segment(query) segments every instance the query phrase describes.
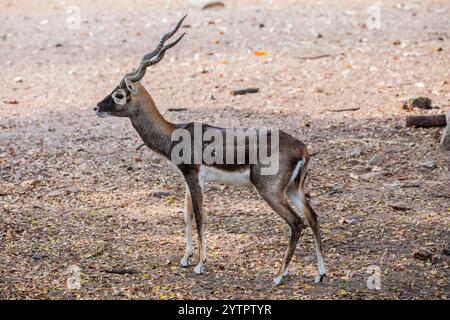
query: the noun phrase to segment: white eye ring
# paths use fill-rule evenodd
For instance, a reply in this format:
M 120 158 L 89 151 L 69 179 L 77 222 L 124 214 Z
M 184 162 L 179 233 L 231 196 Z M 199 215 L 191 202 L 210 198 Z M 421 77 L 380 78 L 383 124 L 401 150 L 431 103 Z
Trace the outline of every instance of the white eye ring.
M 112 98 L 113 98 L 115 103 L 121 106 L 125 105 L 126 103 L 126 93 L 124 89 L 119 89 L 112 94 Z M 116 96 L 120 94 L 121 96 L 122 94 L 122 98 L 120 98 L 120 99 Z

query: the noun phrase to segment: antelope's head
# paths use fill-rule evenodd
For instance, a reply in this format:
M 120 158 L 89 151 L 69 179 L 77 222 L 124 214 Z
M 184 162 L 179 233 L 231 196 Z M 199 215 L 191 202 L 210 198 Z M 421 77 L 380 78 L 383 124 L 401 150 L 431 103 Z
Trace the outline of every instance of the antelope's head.
M 129 73 L 126 74 L 115 89 L 94 107 L 95 114 L 100 117 L 112 116 L 123 117 L 129 117 L 139 109 L 142 95 L 145 91 L 145 88 L 141 85 L 140 81 L 144 76 L 148 67 L 156 64 L 162 60 L 166 51 L 174 46 L 182 39 L 185 34 L 184 33 L 175 41 L 169 44 L 165 45 L 165 42 L 177 32 L 181 26 L 186 16 L 184 16 L 173 30 L 162 37 L 157 47 L 150 53 L 143 56 L 138 68 Z

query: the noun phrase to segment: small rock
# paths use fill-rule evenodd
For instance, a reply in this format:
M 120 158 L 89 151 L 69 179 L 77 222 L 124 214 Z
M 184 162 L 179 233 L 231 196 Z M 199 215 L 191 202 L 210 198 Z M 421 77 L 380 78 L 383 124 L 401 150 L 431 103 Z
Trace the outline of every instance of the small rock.
M 342 225 L 348 224 L 348 222 L 344 217 L 340 217 L 342 218 L 339 218 L 339 224 Z
M 359 176 L 353 173 L 351 173 L 350 172 L 349 177 L 355 180 L 359 180 Z
M 381 163 L 383 159 L 382 158 L 379 154 L 375 154 L 369 161 L 369 165 L 370 165 L 374 166 L 379 164 Z
M 376 165 L 372 167 L 371 172 L 378 172 L 376 173 L 382 172 L 382 168 L 378 166 L 376 166 Z
M 170 193 L 172 192 L 165 190 L 154 190 L 150 191 L 150 197 L 161 198 L 166 197 L 172 194 Z
M 415 108 L 424 109 L 432 109 L 432 100 L 426 97 L 416 97 L 418 98 L 414 98 L 408 99 L 409 100 L 403 102 L 403 109 L 406 109 L 411 111 Z
M 47 257 L 48 256 L 44 254 L 40 254 L 39 253 L 32 255 L 32 259 L 35 260 L 42 260 L 42 259 Z
M 382 174 L 381 170 L 380 172 L 372 172 L 361 175 L 361 179 L 365 181 L 370 181 L 371 179 L 376 177 L 382 175 Z
M 68 189 L 68 192 L 74 194 L 78 194 L 81 190 L 79 188 L 75 187 L 72 187 Z
M 342 203 L 338 203 L 336 206 L 336 210 L 341 211 L 343 211 L 345 207 L 344 206 Z
M 353 150 L 350 154 L 350 157 L 356 158 L 360 156 L 361 154 L 365 152 L 365 145 L 363 144 L 358 144 Z
M 16 76 L 13 80 L 13 82 L 18 83 L 19 83 L 23 82 L 23 78 L 19 76 L 17 78 Z
M 60 190 L 54 190 L 56 191 L 52 191 L 48 193 L 48 196 L 51 197 L 57 197 L 63 194 L 62 193 Z
M 30 180 L 26 180 L 20 183 L 20 185 L 22 188 L 29 189 L 33 189 L 39 182 L 39 180 L 36 180 L 32 179 Z
M 352 158 L 348 160 L 347 163 L 351 165 L 357 165 L 361 164 L 361 160 L 359 160 L 355 158 Z
M 422 167 L 430 169 L 433 169 L 437 168 L 437 164 L 435 160 L 429 160 L 424 162 L 423 162 L 419 165 Z
M 316 92 L 320 93 L 324 93 L 324 89 L 320 87 L 316 87 Z
M 413 257 L 418 260 L 425 261 L 431 261 L 433 256 L 433 251 L 432 253 L 429 249 L 423 248 L 417 250 L 413 253 Z

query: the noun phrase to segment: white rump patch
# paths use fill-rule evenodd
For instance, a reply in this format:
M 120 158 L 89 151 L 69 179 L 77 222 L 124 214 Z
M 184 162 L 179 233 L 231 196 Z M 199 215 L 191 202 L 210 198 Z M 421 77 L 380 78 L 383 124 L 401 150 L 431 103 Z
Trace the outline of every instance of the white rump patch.
M 290 184 L 295 179 L 298 173 L 304 162 L 303 160 L 299 160 L 297 164 L 293 171 L 292 175 L 290 179 Z

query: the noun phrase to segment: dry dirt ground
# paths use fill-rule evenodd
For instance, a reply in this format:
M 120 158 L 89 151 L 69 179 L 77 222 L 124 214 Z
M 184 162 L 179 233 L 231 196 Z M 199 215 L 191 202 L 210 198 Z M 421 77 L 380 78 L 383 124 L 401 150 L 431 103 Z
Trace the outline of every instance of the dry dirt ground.
M 0 103 L 0 298 L 13 299 L 125 299 L 248 298 L 305 299 L 449 299 L 450 154 L 437 148 L 442 129 L 413 129 L 403 127 L 408 112 L 400 109 L 401 99 L 420 95 L 430 97 L 437 108 L 413 113 L 438 113 L 450 110 L 450 3 L 446 1 L 379 1 L 380 25 L 369 22 L 371 1 L 225 1 L 225 8 L 202 10 L 195 1 L 38 1 L 4 1 L 0 5 L 0 52 L 2 69 Z M 200 121 L 227 127 L 261 127 L 282 128 L 305 142 L 316 155 L 312 163 L 308 188 L 313 206 L 321 217 L 328 276 L 323 284 L 313 285 L 316 263 L 311 230 L 303 234 L 284 285 L 276 287 L 272 282 L 287 243 L 289 228 L 252 190 L 208 184 L 205 205 L 208 258 L 206 273 L 199 277 L 178 265 L 184 251 L 183 180 L 148 149 L 135 150 L 142 142 L 127 119 L 97 118 L 91 108 L 115 87 L 117 83 L 184 13 L 189 14 L 185 38 L 159 65 L 148 71 L 143 83 L 155 99 L 162 113 L 173 122 Z M 80 268 L 81 289 L 68 289 L 66 280 L 74 278 L 73 266 Z M 381 289 L 368 289 L 366 281 L 379 267 Z M 259 93 L 233 97 L 230 91 L 247 87 L 259 87 Z M 113 274 L 106 272 L 119 268 L 133 269 L 134 274 Z M 358 144 L 364 149 L 359 157 L 348 156 Z M 436 169 L 421 167 L 421 162 L 436 160 Z M 376 166 L 369 163 L 374 154 L 382 158 Z M 360 108 L 354 111 L 332 112 L 343 108 Z M 159 197 L 151 196 L 161 190 L 167 192 Z M 81 21 L 73 20 L 79 8 Z M 187 109 L 170 113 L 172 107 Z

